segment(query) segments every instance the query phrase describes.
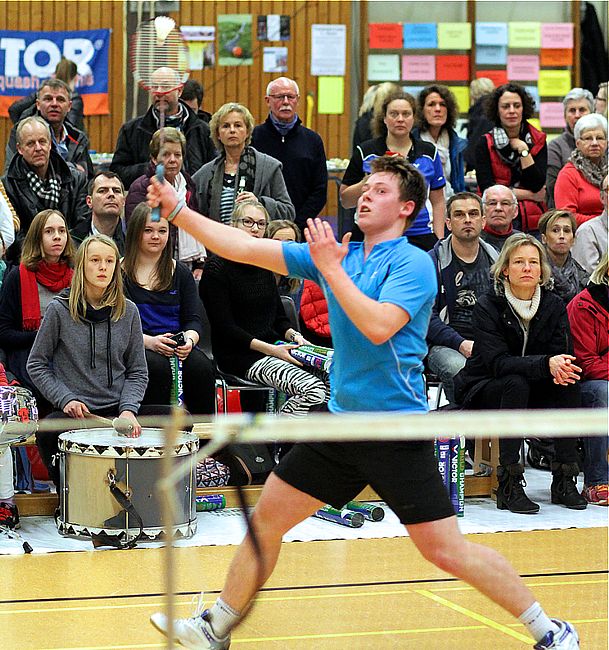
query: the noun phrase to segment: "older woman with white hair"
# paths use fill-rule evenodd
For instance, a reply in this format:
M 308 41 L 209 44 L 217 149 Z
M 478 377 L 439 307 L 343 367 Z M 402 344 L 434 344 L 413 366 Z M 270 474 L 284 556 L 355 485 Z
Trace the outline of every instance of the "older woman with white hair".
M 543 246 L 530 234 L 518 233 L 509 237 L 492 269 L 495 290 L 479 298 L 473 312 L 472 324 L 476 337 L 473 353 L 455 379 L 456 400 L 466 407 L 481 409 L 578 408 L 581 401 L 579 382 L 581 370 L 576 364 L 570 341 L 569 326 L 565 303 L 546 288 L 552 275 Z M 500 438 L 499 445 L 497 508 L 523 514 L 532 514 L 539 511 L 539 505 L 531 501 L 524 492 L 524 468 L 520 461 L 521 440 L 516 438 Z M 578 464 L 575 438 L 555 438 L 556 455 L 552 468 L 551 501 L 576 510 L 586 509 L 587 502 L 577 491 Z
M 591 92 L 585 89 L 576 87 L 571 89 L 564 97 L 562 101 L 564 109 L 565 128 L 562 134 L 548 143 L 548 157 L 546 181 L 547 202 L 550 208 L 554 208 L 554 188 L 558 174 L 567 162 L 576 145 L 573 130 L 578 120 L 583 116 L 594 112 L 594 98 Z
M 580 118 L 575 125 L 574 132 L 576 148 L 572 153 L 568 161 L 558 175 L 555 187 L 554 195 L 556 207 L 573 212 L 579 225 L 601 214 L 603 207 L 600 197 L 600 190 L 603 180 L 608 173 L 607 150 L 607 120 L 601 115 L 594 113 Z
M 211 138 L 220 155 L 200 168 L 193 176 L 200 212 L 208 217 L 230 225 L 232 212 L 237 205 L 246 200 L 259 200 L 273 219 L 285 219 L 294 220 L 295 210 L 288 194 L 281 170 L 282 164 L 274 158 L 258 151 L 250 145 L 254 124 L 254 120 L 248 108 L 233 101 L 221 106 L 214 114 L 210 122 Z

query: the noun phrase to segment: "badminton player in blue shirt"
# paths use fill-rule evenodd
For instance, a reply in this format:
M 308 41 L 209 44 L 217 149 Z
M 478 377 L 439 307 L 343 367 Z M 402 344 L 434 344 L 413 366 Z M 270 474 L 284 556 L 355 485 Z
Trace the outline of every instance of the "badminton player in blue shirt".
M 331 377 L 332 392 L 329 408 L 333 413 L 382 411 L 424 414 L 428 410 L 423 378 L 423 359 L 427 351 L 425 340 L 437 283 L 429 256 L 410 244 L 403 234 L 425 201 L 425 183 L 419 172 L 402 158 L 385 156 L 376 159 L 358 203 L 358 223 L 365 241 L 350 243 L 348 234 L 339 245 L 328 223 L 309 218 L 305 245 L 253 238 L 192 212 L 179 200 L 170 185 L 153 180 L 147 197 L 151 208 L 160 205 L 162 215 L 200 240 L 206 247 L 233 261 L 260 266 L 279 274 L 308 278 L 320 284 L 326 294 L 335 349 Z M 220 650 L 230 647 L 230 633 L 275 567 L 285 533 L 328 503 L 338 508 L 357 496 L 366 485 L 371 485 L 405 525 L 412 541 L 427 561 L 466 582 L 520 619 L 537 642 L 535 649 L 579 649 L 577 633 L 569 623 L 548 617 L 507 560 L 490 548 L 467 541 L 461 534 L 447 493 L 439 474 L 432 441 L 372 442 L 301 443 L 294 446 L 268 478 L 251 520 L 256 540 L 248 533 L 233 559 L 223 591 L 212 608 L 173 622 L 174 637 L 186 648 Z M 150 620 L 161 632 L 167 632 L 168 622 L 164 614 L 155 613 Z

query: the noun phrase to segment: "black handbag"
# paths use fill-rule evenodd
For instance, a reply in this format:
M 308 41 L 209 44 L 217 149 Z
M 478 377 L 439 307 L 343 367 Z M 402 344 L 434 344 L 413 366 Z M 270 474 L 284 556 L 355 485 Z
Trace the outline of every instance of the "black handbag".
M 239 444 L 230 446 L 214 455 L 214 459 L 229 467 L 230 471 L 230 477 L 228 485 L 232 486 L 253 485 L 259 485 L 263 483 L 276 465 L 274 445 L 262 444 Z

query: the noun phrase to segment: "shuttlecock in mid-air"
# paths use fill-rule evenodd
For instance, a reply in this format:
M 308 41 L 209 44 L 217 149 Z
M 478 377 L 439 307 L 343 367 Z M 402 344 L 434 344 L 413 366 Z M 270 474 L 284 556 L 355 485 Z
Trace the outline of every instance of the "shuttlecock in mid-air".
M 158 45 L 163 45 L 165 42 L 169 34 L 175 26 L 175 21 L 171 17 L 165 16 L 157 16 L 154 20 L 154 26 L 157 38 Z

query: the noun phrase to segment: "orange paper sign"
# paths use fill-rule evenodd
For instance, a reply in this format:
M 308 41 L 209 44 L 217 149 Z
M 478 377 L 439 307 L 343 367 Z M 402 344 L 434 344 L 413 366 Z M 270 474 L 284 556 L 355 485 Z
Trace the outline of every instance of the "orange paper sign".
M 369 45 L 370 49 L 401 49 L 403 46 L 403 29 L 401 24 L 397 23 L 373 23 L 369 25 Z
M 483 77 L 491 79 L 495 85 L 497 87 L 508 82 L 507 70 L 503 69 L 489 69 L 485 70 L 476 70 L 476 78 L 481 78 Z
M 469 81 L 469 72 L 470 58 L 468 55 L 440 55 L 436 57 L 436 79 L 439 81 Z
M 540 62 L 542 66 L 573 66 L 573 49 L 543 49 L 542 47 L 540 54 Z

